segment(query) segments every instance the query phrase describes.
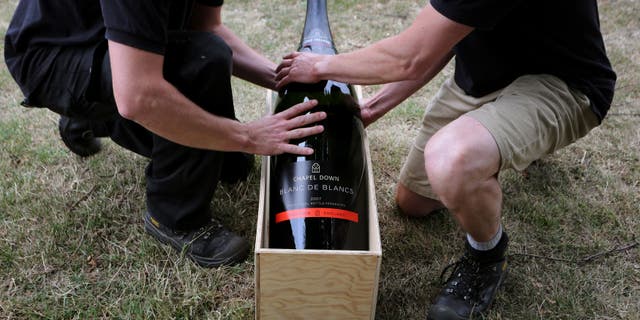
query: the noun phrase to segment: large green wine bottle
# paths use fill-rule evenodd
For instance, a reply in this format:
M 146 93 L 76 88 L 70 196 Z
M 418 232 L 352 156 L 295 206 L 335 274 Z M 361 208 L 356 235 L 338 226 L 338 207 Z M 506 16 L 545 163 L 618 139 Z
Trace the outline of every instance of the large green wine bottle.
M 314 148 L 314 154 L 307 156 L 284 154 L 271 157 L 271 163 L 269 247 L 275 248 L 362 250 L 368 250 L 368 196 L 365 152 L 363 140 L 364 127 L 360 118 L 359 106 L 352 85 L 329 80 L 313 84 L 291 83 L 280 90 L 275 112 L 280 112 L 306 100 L 318 99 L 318 105 L 309 112 L 324 111 L 328 115 L 320 124 L 324 126 L 324 133 L 291 142 L 299 145 Z M 326 0 L 308 0 L 304 29 L 298 51 L 336 55 L 328 20 Z

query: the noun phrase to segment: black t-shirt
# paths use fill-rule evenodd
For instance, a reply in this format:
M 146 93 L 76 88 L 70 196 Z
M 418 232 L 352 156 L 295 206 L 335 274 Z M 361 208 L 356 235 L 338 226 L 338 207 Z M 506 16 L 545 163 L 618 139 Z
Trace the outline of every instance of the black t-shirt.
M 5 60 L 11 72 L 26 93 L 33 89 L 47 70 L 61 48 L 67 47 L 94 48 L 107 39 L 154 53 L 163 54 L 169 31 L 183 29 L 190 14 L 194 0 L 20 0 L 5 37 Z M 224 0 L 195 0 L 203 5 L 221 6 Z M 47 48 L 46 55 L 40 50 L 29 50 L 33 48 Z
M 579 90 L 590 98 L 593 110 L 602 121 L 612 102 L 616 76 L 607 57 L 601 33 L 596 0 L 493 0 L 475 1 L 453 0 L 431 0 L 431 6 L 451 20 L 476 28 L 453 48 L 456 58 L 454 77 L 457 83 L 467 94 L 478 97 L 505 87 L 519 76 L 527 74 L 552 74 L 562 79 L 571 87 Z

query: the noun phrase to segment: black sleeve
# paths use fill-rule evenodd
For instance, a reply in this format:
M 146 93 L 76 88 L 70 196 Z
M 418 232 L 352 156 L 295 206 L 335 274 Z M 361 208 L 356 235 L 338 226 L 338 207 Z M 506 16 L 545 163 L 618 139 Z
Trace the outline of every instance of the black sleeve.
M 167 27 L 169 19 L 169 11 L 171 0 L 101 0 L 101 4 L 106 30 L 106 38 L 113 41 L 147 51 L 163 54 L 165 49 L 167 37 Z
M 440 13 L 446 17 L 456 22 L 479 29 L 491 29 L 514 8 L 524 0 L 477 0 L 473 1 L 465 0 L 430 0 L 431 5 Z

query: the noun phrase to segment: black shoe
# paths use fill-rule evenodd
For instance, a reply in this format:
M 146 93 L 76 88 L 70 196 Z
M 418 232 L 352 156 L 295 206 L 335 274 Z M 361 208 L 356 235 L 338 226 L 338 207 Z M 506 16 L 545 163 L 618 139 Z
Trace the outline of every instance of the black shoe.
M 240 152 L 229 152 L 224 154 L 223 162 L 220 175 L 220 181 L 227 184 L 232 184 L 243 181 L 246 181 L 254 166 L 255 159 L 254 155 Z
M 59 123 L 59 132 L 63 142 L 72 152 L 82 157 L 87 157 L 98 153 L 101 149 L 101 143 L 94 135 L 90 128 L 89 122 L 85 120 L 75 119 L 64 116 L 61 116 Z
M 227 230 L 219 223 L 214 220 L 212 220 L 206 225 L 198 229 L 190 231 L 181 231 L 173 230 L 162 225 L 147 212 L 144 217 L 145 230 L 159 241 L 170 245 L 175 249 L 189 257 L 199 265 L 203 267 L 215 267 L 234 264 L 244 260 L 248 255 L 250 247 L 248 243 L 241 237 Z
M 441 279 L 449 268 L 453 267 L 453 271 L 446 282 L 446 284 L 437 297 L 428 312 L 427 319 L 438 320 L 454 320 L 476 318 L 482 316 L 483 313 L 487 311 L 495 297 L 497 291 L 504 281 L 507 274 L 507 263 L 505 258 L 493 263 L 481 263 L 466 254 L 461 259 L 445 268 L 441 275 Z

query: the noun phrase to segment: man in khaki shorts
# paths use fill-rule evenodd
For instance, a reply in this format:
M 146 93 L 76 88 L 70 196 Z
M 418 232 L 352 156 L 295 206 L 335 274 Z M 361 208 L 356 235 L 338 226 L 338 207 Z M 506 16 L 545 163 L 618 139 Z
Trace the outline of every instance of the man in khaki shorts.
M 375 95 L 362 103 L 361 116 L 366 125 L 375 121 L 426 84 L 455 56 L 455 74 L 441 88 L 426 110 L 422 126 L 402 170 L 395 199 L 402 212 L 410 216 L 423 217 L 440 208 L 447 208 L 467 234 L 464 253 L 457 263 L 445 286 L 434 300 L 427 313 L 427 319 L 468 319 L 485 313 L 506 276 L 507 264 L 505 257 L 508 237 L 501 224 L 502 191 L 497 177 L 500 171 L 509 168 L 522 170 L 532 162 L 581 138 L 604 119 L 612 100 L 616 77 L 608 59 L 599 26 L 596 0 L 495 0 L 473 1 L 431 0 L 409 28 L 399 34 L 355 51 L 334 56 L 294 53 L 285 56 L 277 70 L 278 88 L 292 82 L 313 82 L 329 79 L 357 84 L 385 84 Z

